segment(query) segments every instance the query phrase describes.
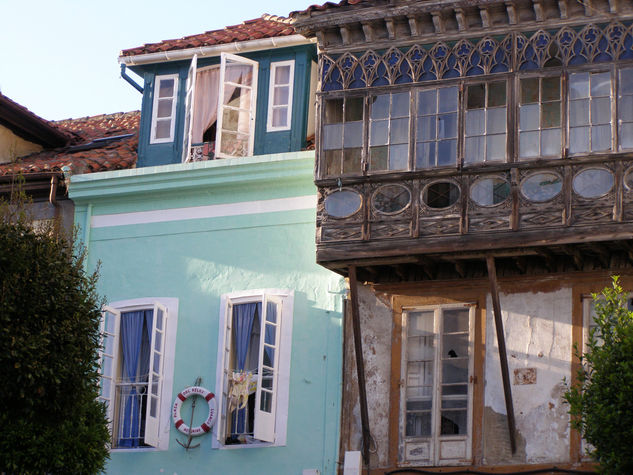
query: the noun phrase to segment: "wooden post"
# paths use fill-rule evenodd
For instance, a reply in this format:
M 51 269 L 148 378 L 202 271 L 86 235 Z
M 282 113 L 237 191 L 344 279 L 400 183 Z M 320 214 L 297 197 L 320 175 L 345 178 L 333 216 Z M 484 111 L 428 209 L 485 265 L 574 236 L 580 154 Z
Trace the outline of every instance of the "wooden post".
M 365 465 L 369 464 L 370 433 L 369 426 L 365 374 L 362 347 L 357 287 L 356 268 L 354 265 L 348 267 L 348 273 L 350 284 L 350 292 L 352 316 L 352 322 L 356 363 L 359 392 L 361 420 L 362 438 L 362 454 Z
M 511 449 L 513 455 L 516 451 L 515 430 L 515 421 L 510 381 L 506 347 L 500 304 L 496 273 L 495 261 L 493 255 L 487 255 L 486 260 L 491 288 L 491 293 L 496 332 L 499 352 L 506 409 Z

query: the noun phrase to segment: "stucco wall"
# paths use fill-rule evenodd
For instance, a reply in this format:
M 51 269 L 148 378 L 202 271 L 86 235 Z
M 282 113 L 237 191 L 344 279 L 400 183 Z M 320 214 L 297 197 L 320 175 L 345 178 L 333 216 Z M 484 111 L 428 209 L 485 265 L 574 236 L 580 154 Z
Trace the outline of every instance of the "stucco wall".
M 5 127 L 0 125 L 0 163 L 6 163 L 19 157 L 42 150 L 42 146 L 25 140 L 13 133 L 12 131 Z

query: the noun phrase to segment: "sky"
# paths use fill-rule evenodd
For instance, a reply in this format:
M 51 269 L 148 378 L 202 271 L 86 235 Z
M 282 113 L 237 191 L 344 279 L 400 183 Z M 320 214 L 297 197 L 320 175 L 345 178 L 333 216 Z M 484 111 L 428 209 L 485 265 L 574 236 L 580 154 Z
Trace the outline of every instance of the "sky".
M 318 0 L 210 0 L 204 1 L 182 0 L 178 2 L 162 0 L 143 2 L 136 0 L 111 0 L 104 2 L 80 0 L 0 0 L 3 19 L 0 29 L 0 92 L 46 120 L 57 120 L 139 110 L 141 105 L 141 94 L 120 77 L 120 67 L 117 60 L 120 50 L 218 29 L 260 16 L 265 13 L 286 16 L 292 11 L 305 9 L 312 4 L 326 3 Z

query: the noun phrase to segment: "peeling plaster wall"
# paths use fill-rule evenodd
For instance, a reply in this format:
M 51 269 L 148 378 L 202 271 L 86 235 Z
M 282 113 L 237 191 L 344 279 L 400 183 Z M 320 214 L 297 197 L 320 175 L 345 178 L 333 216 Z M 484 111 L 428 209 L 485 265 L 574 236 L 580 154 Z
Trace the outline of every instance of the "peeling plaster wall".
M 517 431 L 517 453 L 511 458 L 507 433 L 507 420 L 491 297 L 487 298 L 485 382 L 484 434 L 484 464 L 562 462 L 569 461 L 569 419 L 561 397 L 564 392 L 562 380 L 571 376 L 572 332 L 572 292 L 569 287 L 554 292 L 546 293 L 534 293 L 500 294 L 500 298 L 506 342 Z M 536 379 L 535 384 L 516 384 L 514 371 L 528 368 L 535 369 Z

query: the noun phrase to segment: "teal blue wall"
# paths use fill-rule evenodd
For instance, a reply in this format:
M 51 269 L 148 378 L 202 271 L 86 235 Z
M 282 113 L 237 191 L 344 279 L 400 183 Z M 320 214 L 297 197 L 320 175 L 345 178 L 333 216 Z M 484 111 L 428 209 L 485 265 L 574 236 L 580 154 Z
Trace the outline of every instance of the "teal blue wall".
M 241 56 L 258 61 L 258 79 L 254 155 L 298 151 L 305 147 L 308 114 L 311 62 L 316 60 L 316 47 L 311 45 L 307 45 L 246 53 Z M 184 111 L 187 73 L 191 61 L 175 61 L 142 66 L 134 66 L 129 68 L 144 78 L 144 87 L 137 167 L 153 166 L 180 162 L 182 151 Z M 293 102 L 291 127 L 290 131 L 266 132 L 270 62 L 295 59 Z M 155 76 L 167 74 L 179 74 L 178 109 L 176 119 L 174 141 L 170 143 L 150 144 L 151 116 L 153 102 Z M 198 68 L 220 63 L 220 57 L 198 59 Z
M 187 439 L 171 425 L 168 451 L 112 452 L 107 473 L 135 473 L 300 474 L 303 469 L 315 468 L 326 474 L 335 474 L 338 447 L 342 345 L 340 278 L 315 264 L 315 209 L 300 210 L 103 227 L 82 228 L 81 235 L 88 240 L 88 266 L 91 270 L 101 261 L 99 291 L 110 301 L 149 297 L 174 297 L 179 299 L 178 325 L 172 402 L 177 393 L 201 376 L 205 387 L 215 392 L 216 364 L 220 296 L 228 292 L 266 288 L 287 288 L 295 291 L 287 441 L 286 447 L 211 449 L 212 434 L 194 439 L 201 447 L 186 451 L 175 441 Z M 75 176 L 71 181 L 70 196 L 76 203 L 76 222 L 81 225 L 91 216 L 95 218 L 105 215 L 315 195 L 312 179 L 314 152 L 234 159 Z

